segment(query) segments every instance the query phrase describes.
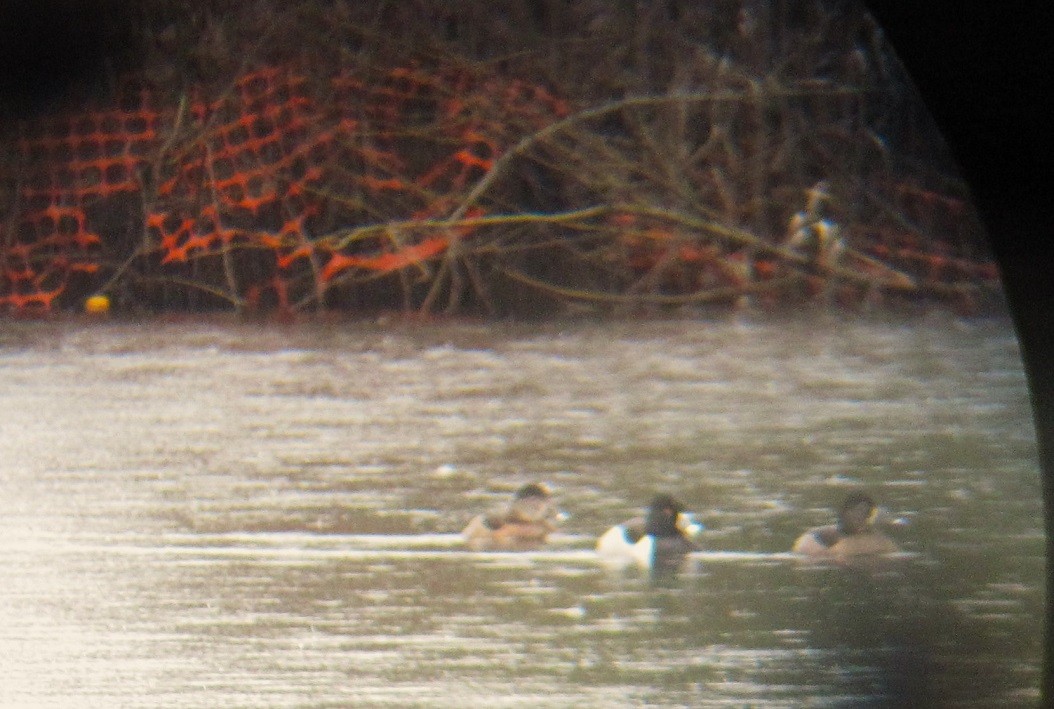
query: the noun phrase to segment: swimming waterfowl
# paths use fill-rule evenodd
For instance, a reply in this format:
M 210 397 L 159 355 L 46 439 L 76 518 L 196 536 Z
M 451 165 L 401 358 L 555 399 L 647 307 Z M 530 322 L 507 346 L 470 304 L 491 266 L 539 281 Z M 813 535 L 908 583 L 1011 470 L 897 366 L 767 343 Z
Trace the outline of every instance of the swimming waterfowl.
M 682 504 L 669 494 L 658 494 L 651 502 L 645 516 L 631 519 L 612 527 L 599 537 L 596 547 L 597 553 L 605 563 L 619 567 L 635 566 L 654 571 L 673 570 L 678 569 L 688 553 L 699 548 L 695 540 L 704 527 L 689 513 L 685 512 Z
M 837 524 L 812 528 L 801 535 L 793 544 L 792 551 L 811 559 L 823 559 L 845 562 L 861 557 L 871 557 L 898 552 L 899 548 L 893 540 L 877 529 L 876 524 L 878 509 L 870 496 L 862 492 L 853 492 L 846 497 L 839 510 Z
M 506 509 L 492 513 L 479 515 L 472 519 L 462 533 L 469 548 L 476 551 L 485 550 L 524 550 L 537 548 L 545 544 L 549 534 L 557 529 L 560 515 L 554 503 L 551 490 L 544 483 L 529 483 L 518 489 Z

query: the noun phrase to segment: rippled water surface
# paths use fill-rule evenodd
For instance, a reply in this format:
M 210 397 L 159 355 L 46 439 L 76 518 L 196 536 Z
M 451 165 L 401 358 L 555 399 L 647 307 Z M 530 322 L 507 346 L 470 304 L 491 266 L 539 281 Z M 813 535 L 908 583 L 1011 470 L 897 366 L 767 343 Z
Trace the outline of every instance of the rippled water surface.
M 6 323 L 0 330 L 0 544 L 6 568 L 0 591 L 0 707 L 387 707 L 884 706 L 897 699 L 957 706 L 1030 706 L 1038 702 L 1045 590 L 1043 518 L 1033 424 L 1016 342 L 1008 322 L 941 320 L 853 322 L 822 318 L 787 321 L 580 322 L 538 325 L 430 324 L 255 325 L 224 323 Z M 636 513 L 656 489 L 674 492 L 706 523 L 705 547 L 684 574 L 661 582 L 599 565 L 591 546 L 603 529 Z M 853 486 L 862 486 L 911 523 L 893 532 L 908 557 L 876 570 L 809 568 L 786 553 L 801 529 L 831 520 L 830 508 Z M 468 553 L 456 534 L 475 513 L 504 502 L 517 486 L 535 478 L 551 483 L 569 519 L 543 552 Z

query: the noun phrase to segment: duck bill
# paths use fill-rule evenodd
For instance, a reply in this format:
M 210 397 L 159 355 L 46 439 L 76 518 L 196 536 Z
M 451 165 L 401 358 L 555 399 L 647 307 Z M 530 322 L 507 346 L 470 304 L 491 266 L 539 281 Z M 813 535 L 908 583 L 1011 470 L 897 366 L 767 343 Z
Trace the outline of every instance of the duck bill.
M 704 525 L 696 520 L 693 514 L 683 512 L 678 514 L 676 525 L 677 529 L 681 531 L 687 538 L 693 538 L 700 534 L 704 529 Z

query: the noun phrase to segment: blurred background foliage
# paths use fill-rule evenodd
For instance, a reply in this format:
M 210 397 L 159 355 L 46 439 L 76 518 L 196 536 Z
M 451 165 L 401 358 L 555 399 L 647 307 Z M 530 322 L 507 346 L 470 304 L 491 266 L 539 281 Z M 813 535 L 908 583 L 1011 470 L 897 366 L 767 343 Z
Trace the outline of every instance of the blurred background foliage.
M 126 310 L 181 309 L 403 311 L 502 315 L 554 313 L 573 305 L 625 312 L 732 306 L 951 307 L 968 314 L 1002 306 L 999 279 L 970 197 L 932 121 L 878 28 L 858 2 L 813 0 L 499 0 L 352 2 L 341 0 L 149 0 L 139 3 L 45 3 L 4 18 L 24 29 L 3 50 L 5 96 L 4 149 L 0 158 L 0 304 L 21 315 L 75 308 L 91 293 L 104 292 Z

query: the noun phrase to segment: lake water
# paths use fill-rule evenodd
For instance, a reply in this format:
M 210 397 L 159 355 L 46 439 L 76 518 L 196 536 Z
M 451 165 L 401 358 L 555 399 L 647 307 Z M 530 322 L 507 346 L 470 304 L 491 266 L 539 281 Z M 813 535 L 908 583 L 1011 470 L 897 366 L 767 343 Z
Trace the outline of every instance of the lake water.
M 903 321 L 813 317 L 644 322 L 303 324 L 284 326 L 214 321 L 4 323 L 0 328 L 0 546 L 7 570 L 0 591 L 0 707 L 632 707 L 853 706 L 1034 706 L 1039 702 L 1045 605 L 1045 541 L 1038 458 L 1026 382 L 1009 321 L 964 321 L 938 316 Z M 612 572 L 597 562 L 591 544 L 605 528 L 637 513 L 657 489 L 673 492 L 705 522 L 704 550 L 681 576 L 656 582 L 634 571 Z M 859 485 L 911 523 L 892 532 L 907 556 L 886 569 L 860 570 L 806 567 L 786 553 L 800 530 L 829 521 L 844 492 Z M 456 535 L 472 515 L 503 502 L 523 481 L 547 480 L 568 516 L 561 533 L 542 552 L 468 553 Z

